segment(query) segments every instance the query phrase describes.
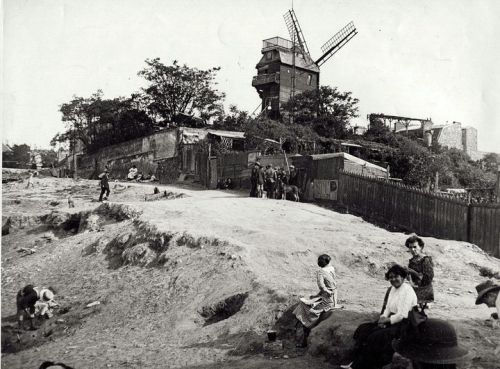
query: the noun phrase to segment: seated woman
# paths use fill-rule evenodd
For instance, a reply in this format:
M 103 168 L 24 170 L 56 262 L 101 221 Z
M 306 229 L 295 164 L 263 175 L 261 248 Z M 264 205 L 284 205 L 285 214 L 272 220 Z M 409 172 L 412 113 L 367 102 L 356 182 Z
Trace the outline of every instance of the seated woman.
M 417 298 L 413 289 L 405 280 L 407 276 L 407 272 L 405 268 L 395 263 L 385 274 L 385 278 L 390 282 L 392 286 L 389 292 L 386 305 L 380 317 L 376 323 L 365 323 L 359 326 L 354 334 L 354 338 L 356 342 L 353 355 L 354 361 L 347 365 L 340 366 L 345 369 L 368 369 L 379 368 L 391 362 L 394 351 L 391 345 L 392 340 L 399 337 L 402 326 L 403 319 L 407 318 L 409 313 L 417 303 Z
M 130 180 L 135 180 L 137 178 L 138 170 L 135 164 L 134 166 L 133 164 L 132 168 L 129 169 L 129 174 L 128 172 L 127 178 L 130 182 Z
M 418 303 L 422 309 L 426 308 L 427 304 L 434 301 L 434 297 L 432 281 L 434 276 L 433 263 L 432 258 L 423 253 L 424 241 L 420 238 L 416 236 L 411 236 L 406 240 L 405 245 L 408 248 L 412 255 L 408 265 L 409 279 L 414 289 L 417 296 Z
M 319 323 L 320 319 L 325 317 L 322 314 L 336 308 L 341 308 L 337 302 L 337 289 L 335 269 L 330 263 L 331 259 L 329 255 L 323 254 L 318 257 L 318 265 L 320 268 L 316 274 L 319 293 L 309 299 L 301 298 L 299 303 L 293 312 L 296 317 L 303 327 L 304 334 L 302 336 L 302 342 L 297 346 L 302 347 L 307 347 L 307 338 L 312 328 Z

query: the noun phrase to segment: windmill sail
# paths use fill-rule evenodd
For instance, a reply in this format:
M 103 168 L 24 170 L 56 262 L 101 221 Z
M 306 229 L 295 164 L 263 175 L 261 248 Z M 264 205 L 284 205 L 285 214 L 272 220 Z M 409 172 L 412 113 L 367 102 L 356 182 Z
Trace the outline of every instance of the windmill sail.
M 310 54 L 304 37 L 297 18 L 293 9 L 291 9 L 283 16 L 291 38 L 293 42 L 294 41 L 298 42 L 301 49 L 302 53 L 310 57 Z
M 328 60 L 358 33 L 355 27 L 353 22 L 350 22 L 338 32 L 329 40 L 321 47 L 323 54 L 316 62 L 317 65 L 320 66 Z

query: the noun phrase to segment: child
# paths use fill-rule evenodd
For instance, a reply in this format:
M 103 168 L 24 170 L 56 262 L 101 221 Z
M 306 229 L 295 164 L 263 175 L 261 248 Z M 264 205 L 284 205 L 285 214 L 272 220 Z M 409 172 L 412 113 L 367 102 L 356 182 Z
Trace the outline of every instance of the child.
M 318 295 L 322 297 L 323 299 L 333 303 L 332 308 L 337 309 L 343 307 L 338 305 L 337 295 L 337 291 L 336 276 L 334 267 L 330 264 L 331 258 L 329 255 L 323 254 L 318 259 L 318 265 L 320 268 L 316 273 L 318 288 L 319 286 L 320 291 Z
M 318 294 L 309 298 L 301 298 L 293 313 L 302 326 L 303 332 L 301 343 L 296 346 L 301 347 L 307 347 L 307 338 L 312 328 L 318 324 L 325 316 L 323 313 L 329 312 L 333 309 L 343 308 L 337 303 L 337 293 L 336 276 L 334 268 L 330 264 L 331 256 L 324 254 L 318 257 L 318 265 L 320 268 L 316 273 L 317 284 L 320 290 Z

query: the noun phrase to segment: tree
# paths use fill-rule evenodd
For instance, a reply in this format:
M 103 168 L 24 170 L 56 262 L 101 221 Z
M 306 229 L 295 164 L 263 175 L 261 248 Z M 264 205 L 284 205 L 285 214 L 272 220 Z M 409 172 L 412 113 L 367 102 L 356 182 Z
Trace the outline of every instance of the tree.
M 23 144 L 20 145 L 14 144 L 11 148 L 12 151 L 3 153 L 2 163 L 5 167 L 16 168 L 29 168 L 31 161 L 31 156 L 30 154 L 31 150 L 29 145 Z
M 145 60 L 147 67 L 137 73 L 144 78 L 151 84 L 142 90 L 147 101 L 148 112 L 159 120 L 161 124 L 175 123 L 175 117 L 183 114 L 200 118 L 206 123 L 212 118 L 220 116 L 223 112 L 222 104 L 225 94 L 214 88 L 216 74 L 220 69 L 219 67 L 203 70 L 191 68 L 186 65 L 180 65 L 174 60 L 171 66 L 167 66 L 160 62 L 159 58 Z
M 249 115 L 248 112 L 239 110 L 236 105 L 230 105 L 228 114 L 221 116 L 215 121 L 213 125 L 214 129 L 218 129 L 232 131 L 244 131 L 247 124 L 252 120 Z
M 330 138 L 345 138 L 348 134 L 351 119 L 358 116 L 358 99 L 353 97 L 351 92 L 340 92 L 336 87 L 322 86 L 317 90 L 306 91 L 297 95 L 294 99 L 290 99 L 283 107 L 285 119 L 291 115 L 294 117 L 293 121 L 294 123 L 311 127 L 319 136 Z
M 71 150 L 78 140 L 89 153 L 100 148 L 149 134 L 154 132 L 154 125 L 152 120 L 141 107 L 140 97 L 136 95 L 126 98 L 122 97 L 111 99 L 103 99 L 103 92 L 99 90 L 87 98 L 74 96 L 71 101 L 60 106 L 63 121 L 66 125 L 64 133 L 59 133 L 51 140 L 51 144 L 69 142 Z
M 247 121 L 244 128 L 247 146 L 253 148 L 270 153 L 281 153 L 282 149 L 289 153 L 294 152 L 299 152 L 304 153 L 308 148 L 308 143 L 314 142 L 318 137 L 316 133 L 309 127 L 293 124 L 287 124 L 266 118 L 260 118 Z

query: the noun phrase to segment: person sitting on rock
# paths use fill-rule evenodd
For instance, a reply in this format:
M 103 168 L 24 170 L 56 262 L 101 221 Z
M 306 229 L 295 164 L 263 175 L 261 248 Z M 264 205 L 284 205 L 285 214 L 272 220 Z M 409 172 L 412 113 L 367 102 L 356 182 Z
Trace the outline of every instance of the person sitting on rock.
M 476 300 L 476 305 L 483 304 L 483 303 L 492 308 L 496 308 L 496 312 L 491 314 L 491 318 L 495 321 L 497 326 L 500 325 L 499 316 L 500 318 L 500 285 L 499 285 L 488 279 L 475 287 L 478 293 L 478 296 Z
M 138 174 L 138 170 L 135 164 L 134 166 L 133 164 L 132 168 L 129 169 L 129 174 L 128 172 L 127 178 L 130 182 L 130 180 L 134 180 L 136 179 Z
M 337 298 L 337 287 L 335 269 L 330 263 L 331 259 L 329 255 L 323 254 L 318 257 L 318 266 L 320 267 L 316 274 L 317 285 L 319 289 L 319 293 L 309 299 L 301 298 L 293 313 L 302 326 L 303 331 L 302 342 L 297 347 L 306 347 L 308 335 L 313 327 L 319 324 L 320 320 L 324 320 L 326 317 L 324 313 L 336 308 L 342 308 L 338 305 Z
M 25 316 L 30 320 L 30 329 L 32 330 L 36 329 L 34 322 L 35 315 L 48 318 L 52 317 L 52 313 L 50 309 L 55 306 L 54 300 L 54 290 L 51 288 L 39 288 L 32 285 L 28 285 L 18 291 L 16 298 L 16 302 L 18 322 L 19 328 L 22 328 L 23 322 Z
M 468 350 L 458 345 L 457 335 L 454 327 L 449 323 L 440 319 L 428 319 L 414 330 L 408 335 L 393 342 L 393 349 L 400 355 L 407 359 L 411 360 L 413 369 L 456 369 L 456 364 L 465 360 L 468 356 Z
M 403 320 L 408 318 L 409 314 L 417 304 L 417 297 L 412 287 L 405 280 L 407 276 L 407 269 L 397 264 L 393 264 L 384 276 L 390 282 L 391 287 L 387 295 L 387 302 L 380 317 L 377 322 L 363 323 L 356 330 L 353 337 L 356 342 L 353 352 L 353 357 L 354 361 L 349 364 L 340 366 L 344 369 L 366 369 L 379 368 L 390 363 L 394 353 L 391 343 L 393 339 L 399 338 L 404 327 Z

